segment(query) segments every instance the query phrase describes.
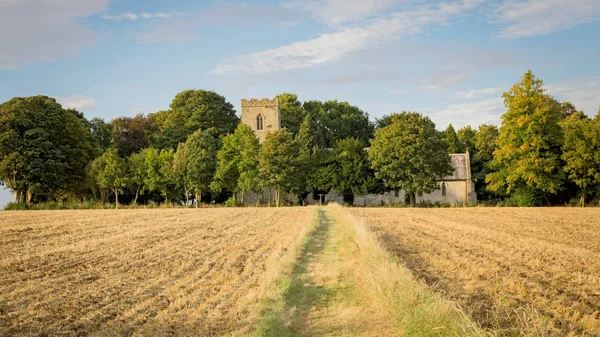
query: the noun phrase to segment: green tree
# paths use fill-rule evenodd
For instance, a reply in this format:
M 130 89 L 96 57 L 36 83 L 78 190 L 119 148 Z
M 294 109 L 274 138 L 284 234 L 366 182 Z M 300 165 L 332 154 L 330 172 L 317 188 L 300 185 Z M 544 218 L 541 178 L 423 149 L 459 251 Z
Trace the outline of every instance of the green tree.
M 209 131 L 198 130 L 188 137 L 185 146 L 187 148 L 188 164 L 186 175 L 190 190 L 195 193 L 196 208 L 201 201 L 202 193 L 209 190 L 214 176 L 217 164 L 217 155 L 220 145 L 219 140 L 215 138 L 214 134 Z
M 97 117 L 90 120 L 90 125 L 91 133 L 95 143 L 102 152 L 102 153 L 106 151 L 111 145 L 112 139 L 112 133 L 113 127 L 111 123 L 107 123 L 102 119 Z
M 160 193 L 165 199 L 165 203 L 169 203 L 175 184 L 172 171 L 172 164 L 174 153 L 172 149 L 164 150 L 159 150 L 155 148 L 148 148 L 141 151 L 144 158 L 146 170 L 146 177 L 144 181 L 144 184 L 149 191 Z
M 92 166 L 92 171 L 95 177 L 97 183 L 100 188 L 111 190 L 115 197 L 115 208 L 118 209 L 119 201 L 118 202 L 119 193 L 122 192 L 123 188 L 127 186 L 127 179 L 126 164 L 125 160 L 120 157 L 117 149 L 108 149 L 102 156 L 93 161 Z
M 332 159 L 329 168 L 332 180 L 332 189 L 343 195 L 344 204 L 351 205 L 354 203 L 354 195 L 366 193 L 370 189 L 374 183 L 374 173 L 370 166 L 367 153 L 361 141 L 354 138 L 348 138 L 337 141 L 333 149 Z
M 498 128 L 494 125 L 483 124 L 479 128 L 476 134 L 474 144 L 476 151 L 472 158 L 472 166 L 477 167 L 473 171 L 472 176 L 475 181 L 475 188 L 479 199 L 484 200 L 490 200 L 498 196 L 487 189 L 486 176 L 492 172 L 490 166 L 494 156 L 494 152 L 496 149 L 496 144 L 499 134 Z
M 300 126 L 304 119 L 306 114 L 305 110 L 302 107 L 302 103 L 298 99 L 296 94 L 287 93 L 283 93 L 275 97 L 279 99 L 281 118 L 281 126 L 294 134 L 298 133 Z
M 36 197 L 50 199 L 60 199 L 69 195 L 83 193 L 86 185 L 85 178 L 86 167 L 97 153 L 90 130 L 89 123 L 82 114 L 74 110 L 65 110 L 52 98 L 44 96 L 33 96 L 35 97 L 14 98 L 0 105 L 0 180 L 14 192 L 16 202 L 31 201 Z
M 468 149 L 472 157 L 476 154 L 476 149 L 475 144 L 477 132 L 478 131 L 474 130 L 470 125 L 462 128 L 457 131 L 457 136 L 459 140 L 461 145 L 460 149 L 464 152 Z
M 173 159 L 173 169 L 172 173 L 177 185 L 182 188 L 185 198 L 185 204 L 187 208 L 189 201 L 189 188 L 190 184 L 189 177 L 190 159 L 186 143 L 179 143 Z
M 486 180 L 491 191 L 502 194 L 513 194 L 519 204 L 523 206 L 528 205 L 541 204 L 548 194 L 555 194 L 562 189 L 564 172 L 561 166 L 560 154 L 562 142 L 562 133 L 559 125 L 560 115 L 559 104 L 550 96 L 546 94 L 541 80 L 536 78 L 530 70 L 524 74 L 521 82 L 516 84 L 507 92 L 503 94 L 505 106 L 508 110 L 502 117 L 502 123 L 491 167 L 494 172 L 487 175 Z
M 312 113 L 316 120 L 318 126 L 316 131 L 324 141 L 322 147 L 332 148 L 337 140 L 348 138 L 357 138 L 366 146 L 373 135 L 374 125 L 370 122 L 368 114 L 357 107 L 351 105 L 347 102 L 340 102 L 333 100 L 334 101 L 321 102 L 315 101 L 305 102 L 303 106 L 307 113 Z
M 376 129 L 382 128 L 388 126 L 392 123 L 391 116 L 392 115 L 384 115 L 382 118 L 376 119 L 375 126 Z
M 142 153 L 135 153 L 128 157 L 127 158 L 127 178 L 128 187 L 133 191 L 135 191 L 135 195 L 133 203 L 137 205 L 137 201 L 140 194 L 144 194 L 146 189 L 145 184 L 145 178 L 147 173 L 147 169 L 145 163 L 145 159 Z
M 232 104 L 226 101 L 224 97 L 212 91 L 200 90 L 186 90 L 176 95 L 172 102 L 168 111 L 162 111 L 154 115 L 155 120 L 160 126 L 160 131 L 157 139 L 155 145 L 161 148 L 170 148 L 175 149 L 179 143 L 186 141 L 188 136 L 200 129 L 205 130 L 214 129 L 219 136 L 231 133 L 235 130 L 239 122 L 239 120 Z
M 219 150 L 217 154 L 217 167 L 211 188 L 215 192 L 219 193 L 223 190 L 227 190 L 233 192 L 239 202 L 243 203 L 244 195 L 249 192 L 256 190 L 257 184 L 259 142 L 251 128 L 244 124 L 240 124 L 234 133 L 224 137 L 222 141 L 223 145 Z
M 449 154 L 450 153 L 461 153 L 465 152 L 463 146 L 460 141 L 456 132 L 451 123 L 447 128 L 444 133 L 444 140 L 447 145 Z
M 585 206 L 586 195 L 590 187 L 596 185 L 600 184 L 600 122 L 591 120 L 587 118 L 581 118 L 574 113 L 564 119 L 561 124 L 564 131 L 564 140 L 562 158 L 565 163 L 564 171 L 568 174 L 568 178 L 580 188 L 581 192 L 581 207 Z
M 111 122 L 112 126 L 112 146 L 118 149 L 120 156 L 127 157 L 134 153 L 140 152 L 151 144 L 156 132 L 156 126 L 153 122 L 152 118 L 147 117 L 141 114 L 139 114 L 132 118 L 128 117 L 120 117 L 115 119 Z
M 273 188 L 276 193 L 276 206 L 279 207 L 282 193 L 295 193 L 294 189 L 298 186 L 298 174 L 299 168 L 298 166 L 299 148 L 296 143 L 291 132 L 284 130 L 267 134 L 265 141 L 260 149 L 259 158 L 259 175 L 260 179 L 263 183 L 264 187 Z
M 383 180 L 388 188 L 396 190 L 404 189 L 410 197 L 411 206 L 415 204 L 416 194 L 430 193 L 438 187 L 437 181 L 453 172 L 453 168 L 450 162 L 450 157 L 446 149 L 446 145 L 439 132 L 435 130 L 435 125 L 429 118 L 414 112 L 402 112 L 404 113 L 391 115 L 392 122 L 389 126 L 376 130 L 369 153 L 369 158 L 377 179 Z

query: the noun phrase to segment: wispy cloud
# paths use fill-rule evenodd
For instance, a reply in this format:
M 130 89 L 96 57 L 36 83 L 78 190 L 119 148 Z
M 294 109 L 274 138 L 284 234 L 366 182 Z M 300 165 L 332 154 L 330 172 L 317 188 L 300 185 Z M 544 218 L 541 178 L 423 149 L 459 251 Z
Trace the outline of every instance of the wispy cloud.
M 337 0 L 298 0 L 283 5 L 292 8 L 297 8 L 308 12 L 317 20 L 330 25 L 336 25 L 357 20 L 361 20 L 396 6 L 400 3 L 405 3 L 409 1 L 405 0 L 363 0 L 359 1 Z
M 503 39 L 516 39 L 525 37 L 542 35 L 565 29 L 582 24 L 593 22 L 600 20 L 600 1 L 596 0 L 530 0 L 515 2 L 517 1 L 508 0 L 497 9 L 498 19 L 507 26 L 503 28 L 498 36 Z
M 505 111 L 502 98 L 490 98 L 469 102 L 463 102 L 451 104 L 437 111 L 433 111 L 431 114 L 432 119 L 436 122 L 438 129 L 443 129 L 450 123 L 457 128 L 469 125 L 476 127 L 482 124 L 493 124 L 500 125 L 501 120 L 501 116 Z
M 556 96 L 558 99 L 572 102 L 578 110 L 582 110 L 590 117 L 594 116 L 600 109 L 600 77 L 596 77 L 592 78 L 573 78 L 560 81 L 546 86 L 549 94 Z
M 57 97 L 57 102 L 61 104 L 64 108 L 69 109 L 74 109 L 78 110 L 91 109 L 97 106 L 97 101 L 90 97 L 83 95 L 75 95 L 69 96 Z
M 2 0 L 0 6 L 0 69 L 14 69 L 23 64 L 33 62 L 44 62 L 51 61 L 75 54 L 93 44 L 97 40 L 97 35 L 81 24 L 82 19 L 104 11 L 108 4 L 108 0 L 64 1 L 42 0 Z
M 117 15 L 102 15 L 102 19 L 114 21 L 129 20 L 133 21 L 140 19 L 163 19 L 170 18 L 172 14 L 164 13 L 150 13 L 146 12 L 138 13 L 132 13 L 128 12 L 130 13 L 125 13 Z
M 498 95 L 506 89 L 502 87 L 492 87 L 490 88 L 476 89 L 466 90 L 460 91 L 455 94 L 455 97 L 461 99 L 470 99 L 495 95 L 500 96 Z
M 453 15 L 457 15 L 479 5 L 484 0 L 464 0 L 450 3 L 444 3 L 433 6 L 424 6 L 411 11 L 399 12 L 380 18 L 355 28 L 347 28 L 336 32 L 324 34 L 314 39 L 298 42 L 280 47 L 251 54 L 239 56 L 223 61 L 215 67 L 212 73 L 217 74 L 259 73 L 308 68 L 322 64 L 341 60 L 351 53 L 380 45 L 419 32 L 428 25 L 446 23 Z

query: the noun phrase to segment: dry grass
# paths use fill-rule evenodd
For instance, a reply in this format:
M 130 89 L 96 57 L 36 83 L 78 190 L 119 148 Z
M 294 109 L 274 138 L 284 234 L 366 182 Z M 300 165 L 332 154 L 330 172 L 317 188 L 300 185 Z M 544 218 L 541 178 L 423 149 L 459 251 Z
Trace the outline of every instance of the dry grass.
M 279 258 L 294 241 L 299 231 L 310 219 L 312 213 L 310 208 L 278 209 L 263 208 L 259 209 L 237 209 L 165 210 L 0 212 L 0 336 L 54 335 L 70 336 L 89 335 L 179 335 L 200 336 L 237 334 L 251 331 L 251 308 L 260 300 L 266 279 Z
M 600 335 L 600 209 L 551 208 L 547 209 L 487 209 L 358 209 L 352 211 L 356 216 L 364 218 L 383 244 L 433 289 L 458 302 L 480 324 L 492 335 L 536 335 L 540 336 L 575 335 Z

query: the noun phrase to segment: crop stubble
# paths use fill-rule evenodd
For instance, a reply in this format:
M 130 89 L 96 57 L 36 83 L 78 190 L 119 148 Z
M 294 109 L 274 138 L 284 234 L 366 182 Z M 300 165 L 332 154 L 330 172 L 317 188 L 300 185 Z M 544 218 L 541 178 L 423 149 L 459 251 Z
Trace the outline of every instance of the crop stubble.
M 464 209 L 355 209 L 352 213 L 364 218 L 386 247 L 433 289 L 458 302 L 473 318 L 493 335 L 600 335 L 600 209 L 561 208 L 513 209 L 468 208 Z
M 218 335 L 246 332 L 250 305 L 258 301 L 265 272 L 294 239 L 300 226 L 310 220 L 309 208 L 261 209 L 236 209 L 164 210 L 0 212 L 0 335 L 130 335 L 134 333 L 145 335 Z

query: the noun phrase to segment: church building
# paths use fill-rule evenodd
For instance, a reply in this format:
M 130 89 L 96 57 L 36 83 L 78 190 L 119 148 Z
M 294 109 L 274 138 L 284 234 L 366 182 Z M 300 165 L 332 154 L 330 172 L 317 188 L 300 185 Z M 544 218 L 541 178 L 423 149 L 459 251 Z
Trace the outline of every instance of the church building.
M 465 153 L 450 154 L 451 163 L 454 168 L 454 172 L 438 182 L 440 188 L 432 192 L 416 197 L 416 202 L 438 203 L 464 205 L 477 202 L 477 198 L 472 180 L 469 151 Z M 277 98 L 272 99 L 264 98 L 262 99 L 242 99 L 241 103 L 242 115 L 242 122 L 250 127 L 255 133 L 261 144 L 265 140 L 267 133 L 281 130 L 281 119 L 279 102 Z M 407 203 L 407 196 L 405 191 L 393 191 L 378 195 L 374 194 L 355 196 L 354 205 L 359 206 L 379 206 L 389 204 Z M 244 200 L 249 205 L 258 202 L 267 203 L 271 195 L 266 191 L 261 194 L 247 196 Z M 323 201 L 343 204 L 343 196 L 332 192 L 325 196 Z M 290 195 L 282 198 L 293 202 L 295 197 Z M 309 199 L 308 202 L 316 202 Z

